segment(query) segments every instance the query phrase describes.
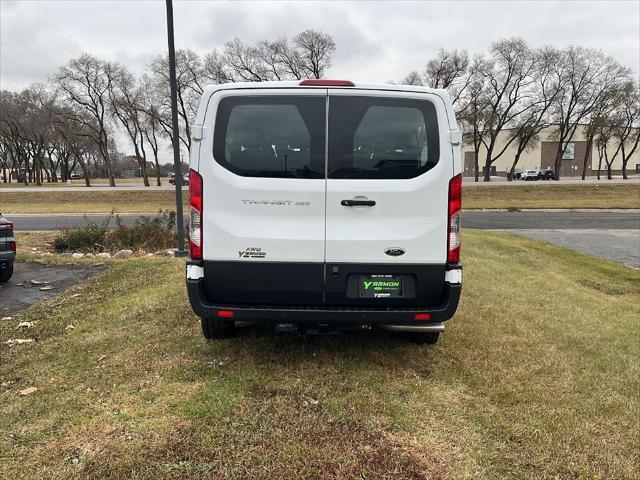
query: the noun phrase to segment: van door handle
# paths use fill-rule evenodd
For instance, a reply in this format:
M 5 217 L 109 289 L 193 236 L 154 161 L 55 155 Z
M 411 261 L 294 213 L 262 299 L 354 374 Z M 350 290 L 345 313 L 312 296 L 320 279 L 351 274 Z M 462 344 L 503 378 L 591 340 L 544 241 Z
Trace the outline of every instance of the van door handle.
M 372 200 L 362 200 L 349 199 L 345 200 L 342 200 L 341 203 L 342 206 L 375 206 L 376 202 Z

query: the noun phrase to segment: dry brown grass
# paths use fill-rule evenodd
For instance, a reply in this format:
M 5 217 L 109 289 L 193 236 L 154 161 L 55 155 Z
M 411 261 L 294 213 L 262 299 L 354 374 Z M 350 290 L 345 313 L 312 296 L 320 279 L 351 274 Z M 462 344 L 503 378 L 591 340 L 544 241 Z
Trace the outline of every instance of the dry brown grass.
M 14 233 L 16 240 L 18 253 L 31 253 L 35 251 L 43 252 L 48 251 L 53 252 L 54 250 L 52 246 L 54 239 L 59 236 L 59 232 L 48 231 L 42 232 L 33 231 L 29 232 L 16 231 Z
M 18 321 L 33 321 L 36 325 L 26 333 L 38 342 L 10 348 L 0 342 L 0 433 L 0 478 L 155 479 L 429 478 L 460 479 L 491 478 L 633 478 L 639 469 L 637 424 L 639 406 L 640 302 L 638 271 L 548 245 L 504 234 L 466 231 L 464 239 L 465 282 L 461 308 L 436 347 L 418 347 L 397 336 L 277 337 L 266 329 L 247 327 L 234 339 L 209 343 L 202 339 L 197 318 L 190 311 L 183 284 L 184 268 L 179 260 L 143 259 L 112 264 L 102 276 L 0 324 L 0 341 L 15 337 Z M 31 385 L 40 389 L 24 399 L 16 392 Z M 593 285 L 608 284 L 607 292 Z
M 604 183 L 600 185 L 504 185 L 478 186 L 465 184 L 463 188 L 463 205 L 465 209 L 489 209 L 494 208 L 507 209 L 532 208 L 640 208 L 640 184 L 608 184 Z M 28 191 L 22 192 L 0 192 L 0 211 L 6 214 L 19 213 L 108 213 L 113 210 L 118 213 L 154 213 L 161 209 L 175 209 L 175 194 L 173 190 L 155 191 L 118 191 L 41 192 Z M 188 194 L 185 190 L 183 204 L 188 205 Z
M 119 191 L 41 192 L 0 192 L 2 214 L 23 213 L 108 213 L 113 210 L 117 213 L 154 213 L 160 210 L 175 210 L 175 192 L 170 190 L 141 191 Z M 183 203 L 188 206 L 188 190 L 183 193 Z
M 602 184 L 588 184 L 584 185 L 566 184 L 538 184 L 534 183 L 525 185 L 497 185 L 485 186 L 463 185 L 463 208 L 470 209 L 500 208 L 504 209 L 541 208 L 573 208 L 616 209 L 640 208 L 640 184 L 636 183 L 622 184 L 607 184 L 605 180 Z

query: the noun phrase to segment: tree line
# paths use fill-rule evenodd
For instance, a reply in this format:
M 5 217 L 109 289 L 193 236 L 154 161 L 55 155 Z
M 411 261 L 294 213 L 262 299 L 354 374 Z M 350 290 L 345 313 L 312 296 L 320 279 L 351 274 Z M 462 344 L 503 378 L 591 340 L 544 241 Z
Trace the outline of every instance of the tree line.
M 595 146 L 599 161 L 598 178 L 603 165 L 610 179 L 614 161 L 621 158 L 623 175 L 627 179 L 627 165 L 639 144 L 640 95 L 638 83 L 629 68 L 598 50 L 574 46 L 533 48 L 519 37 L 493 42 L 487 53 L 470 57 L 466 51 L 441 49 L 421 70 L 412 72 L 399 83 L 446 89 L 450 92 L 458 118 L 463 128 L 465 142 L 473 148 L 475 180 L 490 180 L 491 166 L 513 147 L 515 154 L 507 176 L 512 179 L 522 153 L 537 146 L 543 129 L 553 126 L 558 145 L 555 155 L 555 177 L 559 180 L 564 146 L 580 131 L 588 145 L 582 164 L 582 179 L 587 175 L 589 154 Z M 0 171 L 5 182 L 15 178 L 26 184 L 65 181 L 79 169 L 87 186 L 96 175 L 107 178 L 113 187 L 121 161 L 114 139 L 116 127 L 125 134 L 144 184 L 149 185 L 151 176 L 160 186 L 162 169 L 158 160 L 160 150 L 172 140 L 168 59 L 165 54 L 154 57 L 142 75 L 136 76 L 122 64 L 84 54 L 59 68 L 46 84 L 36 85 L 19 92 L 0 91 Z M 203 56 L 187 49 L 176 51 L 176 66 L 180 144 L 188 151 L 191 144 L 191 126 L 205 85 L 244 81 L 254 82 L 324 77 L 337 47 L 328 34 L 310 29 L 288 38 L 248 43 L 235 39 Z M 481 151 L 485 158 L 483 170 L 479 164 Z
M 143 182 L 148 187 L 151 168 L 157 186 L 161 184 L 161 167 L 159 163 L 159 152 L 166 140 L 172 141 L 168 55 L 155 56 L 143 74 L 137 77 L 120 62 L 103 60 L 87 53 L 59 68 L 46 84 L 38 84 L 19 92 L 0 91 L 0 172 L 5 182 L 15 178 L 23 184 L 66 181 L 79 167 L 87 187 L 95 176 L 107 177 L 111 186 L 115 186 L 115 168 L 121 156 L 114 140 L 116 127 L 124 132 L 132 150 Z M 336 46 L 331 37 L 323 32 L 304 30 L 289 40 L 285 37 L 248 44 L 238 39 L 227 42 L 222 50 L 214 50 L 201 57 L 190 49 L 176 51 L 176 65 L 180 143 L 189 151 L 191 143 L 191 126 L 205 85 L 245 81 L 253 82 L 310 78 L 322 78 L 330 64 Z
M 544 129 L 554 126 L 554 138 L 557 142 L 554 171 L 556 179 L 560 179 L 561 165 L 564 146 L 581 130 L 586 140 L 587 148 L 582 163 L 582 180 L 586 178 L 589 154 L 595 145 L 598 156 L 598 179 L 604 165 L 611 180 L 613 161 L 621 159 L 623 176 L 626 180 L 628 162 L 637 149 L 640 138 L 640 95 L 638 81 L 630 69 L 597 49 L 570 46 L 562 49 L 551 47 L 533 48 L 519 37 L 492 42 L 487 54 L 470 57 L 466 51 L 440 50 L 436 57 L 428 61 L 423 71 L 412 71 L 400 83 L 447 89 L 451 93 L 458 118 L 463 127 L 465 142 L 473 147 L 475 181 L 480 177 L 479 153 L 484 152 L 484 180 L 489 182 L 491 166 L 513 146 L 516 153 L 506 177 L 511 180 L 523 152 L 536 146 Z M 506 142 L 497 141 L 506 137 Z

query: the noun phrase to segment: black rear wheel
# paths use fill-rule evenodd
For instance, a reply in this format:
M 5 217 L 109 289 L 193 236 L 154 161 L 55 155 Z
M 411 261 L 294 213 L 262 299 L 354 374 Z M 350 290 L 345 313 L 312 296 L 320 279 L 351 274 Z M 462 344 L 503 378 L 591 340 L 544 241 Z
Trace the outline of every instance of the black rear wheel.
M 416 332 L 410 334 L 412 340 L 416 343 L 420 345 L 429 344 L 436 344 L 439 338 L 439 332 Z
M 223 319 L 215 317 L 201 317 L 201 324 L 204 337 L 208 339 L 217 339 L 233 337 L 235 334 L 235 323 L 233 320 Z
M 11 277 L 13 273 L 13 264 L 9 264 L 4 267 L 5 268 L 0 268 L 0 283 L 3 283 L 8 281 Z

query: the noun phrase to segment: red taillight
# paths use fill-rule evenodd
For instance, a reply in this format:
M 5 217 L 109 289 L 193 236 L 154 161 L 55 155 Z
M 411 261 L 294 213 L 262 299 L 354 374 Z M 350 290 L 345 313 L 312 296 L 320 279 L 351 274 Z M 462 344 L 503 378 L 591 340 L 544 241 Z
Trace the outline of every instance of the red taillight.
M 189 172 L 189 186 L 190 208 L 190 232 L 189 239 L 190 255 L 192 259 L 202 259 L 202 224 L 203 202 L 203 186 L 202 177 L 195 171 L 191 169 Z
M 414 316 L 414 320 L 429 320 L 431 317 L 432 316 L 428 313 L 416 313 Z
M 229 310 L 219 310 L 215 313 L 218 317 L 227 318 L 233 318 L 234 316 L 234 312 Z
M 448 247 L 447 259 L 447 263 L 451 264 L 455 264 L 459 263 L 460 257 L 461 233 L 461 202 L 462 180 L 461 174 L 452 178 L 449 183 L 449 196 L 448 219 L 448 239 L 447 243 Z
M 335 80 L 313 79 L 307 79 L 309 80 L 304 80 L 299 83 L 300 86 L 320 86 L 329 87 L 333 86 L 338 87 L 355 87 L 355 84 L 353 82 L 345 80 Z
M 13 237 L 13 232 L 14 224 L 9 221 L 4 222 L 6 223 L 0 224 L 0 230 L 3 230 L 5 233 L 2 235 L 5 236 Z M 14 241 L 9 241 L 8 244 L 9 250 L 15 253 L 16 251 L 16 242 Z

